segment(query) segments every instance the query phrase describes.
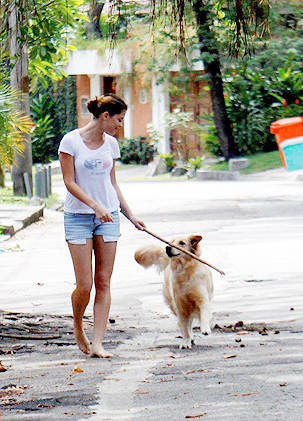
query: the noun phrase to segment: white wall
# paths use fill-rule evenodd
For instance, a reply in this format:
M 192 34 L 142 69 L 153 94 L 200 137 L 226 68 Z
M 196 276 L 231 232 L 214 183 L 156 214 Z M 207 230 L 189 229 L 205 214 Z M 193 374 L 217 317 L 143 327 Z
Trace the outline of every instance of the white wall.
M 128 107 L 127 111 L 124 118 L 124 137 L 128 139 L 132 137 L 133 133 L 132 132 L 132 97 L 131 90 L 132 89 L 128 88 L 124 90 L 124 99 Z

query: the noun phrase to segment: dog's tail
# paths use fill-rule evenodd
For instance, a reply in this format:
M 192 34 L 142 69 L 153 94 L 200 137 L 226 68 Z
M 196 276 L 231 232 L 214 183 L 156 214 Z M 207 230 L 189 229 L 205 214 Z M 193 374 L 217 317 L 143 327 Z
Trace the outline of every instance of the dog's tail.
M 134 256 L 136 261 L 142 266 L 146 269 L 152 266 L 155 266 L 159 272 L 163 272 L 169 263 L 169 259 L 166 253 L 164 248 L 152 245 L 147 245 L 140 248 L 136 251 Z

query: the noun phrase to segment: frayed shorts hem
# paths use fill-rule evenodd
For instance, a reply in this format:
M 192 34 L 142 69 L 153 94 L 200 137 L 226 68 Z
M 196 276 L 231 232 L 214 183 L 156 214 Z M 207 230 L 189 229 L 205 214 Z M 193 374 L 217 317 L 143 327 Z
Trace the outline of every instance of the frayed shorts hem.
M 103 223 L 96 218 L 95 214 L 82 214 L 65 212 L 64 215 L 65 238 L 68 243 L 78 245 L 86 245 L 87 240 L 99 235 L 103 237 L 104 242 L 117 242 L 120 236 L 120 227 L 119 212 L 117 211 L 112 212 L 114 222 Z

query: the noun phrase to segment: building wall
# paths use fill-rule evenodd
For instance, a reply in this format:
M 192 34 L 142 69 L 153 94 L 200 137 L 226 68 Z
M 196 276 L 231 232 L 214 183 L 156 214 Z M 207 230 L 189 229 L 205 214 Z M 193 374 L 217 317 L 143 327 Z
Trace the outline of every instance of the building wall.
M 212 106 L 209 91 L 205 90 L 206 82 L 200 81 L 197 77 L 201 72 L 196 72 L 191 75 L 186 94 L 175 95 L 170 97 L 170 107 L 171 111 L 175 108 L 179 108 L 183 111 L 192 113 L 194 117 L 194 121 L 200 125 L 207 122 L 203 117 L 204 113 L 210 114 L 212 111 Z M 198 134 L 182 130 L 175 130 L 171 132 L 171 142 L 172 152 L 177 154 L 180 158 L 187 159 L 190 157 L 195 157 L 205 153 L 205 149 Z M 177 142 L 180 138 L 185 142 Z
M 90 98 L 90 80 L 88 76 L 86 75 L 78 75 L 76 76 L 77 98 L 77 111 L 78 123 L 78 127 L 82 127 L 87 124 L 90 120 L 91 116 L 86 107 L 86 103 Z
M 78 127 L 82 127 L 88 123 L 91 119 L 91 115 L 88 111 L 86 105 L 87 101 L 92 97 L 90 92 L 91 88 L 90 84 L 91 84 L 90 78 L 86 75 L 76 75 L 77 97 L 77 115 Z M 104 93 L 114 92 L 113 84 L 114 86 L 114 77 L 104 77 L 100 76 L 100 86 Z M 123 138 L 123 128 L 121 128 L 116 135 L 117 138 Z M 101 92 L 98 94 L 101 95 Z
M 132 91 L 132 128 L 133 136 L 147 136 L 147 124 L 152 123 L 152 94 L 151 90 L 148 91 L 145 89 L 134 87 Z
M 182 111 L 188 111 L 193 113 L 195 122 L 203 125 L 203 119 L 199 118 L 205 113 L 212 113 L 212 107 L 209 92 L 204 90 L 207 83 L 197 80 L 196 73 L 191 77 L 186 94 L 187 95 L 175 95 L 170 97 L 170 111 L 177 107 L 182 109 Z M 144 90 L 136 86 L 132 90 L 131 96 L 132 130 L 132 136 L 147 136 L 147 125 L 152 123 L 152 90 Z M 175 130 L 171 132 L 171 148 L 173 153 L 185 155 L 182 158 L 194 157 L 206 153 L 197 134 Z M 91 116 L 86 107 L 86 102 L 91 98 L 90 91 L 90 78 L 86 75 L 77 75 L 76 84 L 77 82 L 77 105 L 78 127 L 82 127 L 90 121 Z M 123 129 L 116 134 L 119 139 L 123 138 Z M 181 145 L 178 141 L 181 137 L 185 142 Z M 117 93 L 123 97 L 118 88 Z M 104 81 L 101 81 L 101 85 L 104 86 Z

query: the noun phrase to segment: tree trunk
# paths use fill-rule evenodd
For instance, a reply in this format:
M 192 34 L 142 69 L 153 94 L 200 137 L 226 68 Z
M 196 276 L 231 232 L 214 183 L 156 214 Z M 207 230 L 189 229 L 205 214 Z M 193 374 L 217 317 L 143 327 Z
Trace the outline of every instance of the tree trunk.
M 5 186 L 5 174 L 4 169 L 0 164 L 0 188 L 6 187 Z
M 215 125 L 223 154 L 226 159 L 228 159 L 235 155 L 235 151 L 232 131 L 230 121 L 228 117 L 224 98 L 222 74 L 221 73 L 221 67 L 218 49 L 216 45 L 216 39 L 210 28 L 208 19 L 209 15 L 209 11 L 208 6 L 203 3 L 203 1 L 198 0 L 193 4 L 198 26 L 198 34 L 201 47 L 200 48 L 201 53 L 205 68 L 205 71 L 208 76 L 212 103 L 213 108 Z
M 105 1 L 91 0 L 90 8 L 89 13 L 89 17 L 90 21 L 87 25 L 87 32 L 88 36 L 90 39 L 101 38 L 102 36 L 102 32 L 100 26 L 100 18 L 103 8 L 105 4 Z
M 214 120 L 217 132 L 218 137 L 221 145 L 221 149 L 225 158 L 228 159 L 235 155 L 233 135 L 230 121 L 227 114 L 223 90 L 223 85 L 222 76 L 220 68 L 220 63 L 219 58 L 210 63 L 205 63 L 205 70 L 209 77 L 209 81 L 211 89 L 211 97 L 214 115 Z
M 10 54 L 12 58 L 13 67 L 11 71 L 11 86 L 20 93 L 20 100 L 18 108 L 20 111 L 26 115 L 30 115 L 29 89 L 28 68 L 28 56 L 26 46 L 19 43 L 17 41 L 20 36 L 20 32 L 17 27 L 23 18 L 17 7 L 16 3 L 14 2 L 9 8 Z M 19 196 L 26 195 L 26 189 L 23 174 L 27 172 L 32 190 L 32 149 L 29 135 L 24 135 L 23 154 L 16 153 L 14 159 L 12 170 L 13 187 L 14 195 Z

